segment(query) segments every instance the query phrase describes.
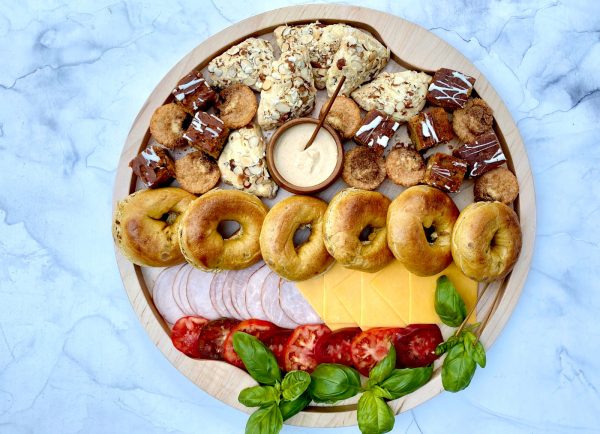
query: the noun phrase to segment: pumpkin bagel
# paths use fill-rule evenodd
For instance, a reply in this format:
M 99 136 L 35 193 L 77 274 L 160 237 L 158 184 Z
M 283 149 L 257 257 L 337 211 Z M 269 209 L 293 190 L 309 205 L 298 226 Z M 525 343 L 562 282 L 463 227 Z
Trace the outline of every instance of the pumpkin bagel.
M 390 205 L 387 215 L 387 240 L 390 249 L 398 260 L 403 263 L 411 273 L 421 276 L 432 276 L 442 271 L 452 262 L 451 245 L 452 230 L 460 212 L 449 196 L 437 189 L 429 186 L 420 185 L 409 188 L 399 195 Z
M 133 193 L 117 203 L 114 215 L 112 229 L 114 241 L 124 256 L 137 265 L 161 267 L 176 265 L 184 262 L 184 258 L 179 247 L 178 230 L 182 214 L 196 197 L 184 190 L 179 188 L 168 187 L 164 188 L 143 190 Z
M 291 196 L 276 204 L 268 213 L 264 221 L 260 236 L 260 245 L 263 258 L 270 268 L 284 278 L 294 281 L 306 280 L 323 272 L 330 266 L 333 260 L 325 247 L 323 240 L 323 218 L 327 207 L 327 203 L 317 198 L 306 196 Z M 309 238 L 297 247 L 294 243 L 294 236 L 298 229 L 309 227 L 311 231 Z
M 202 270 L 217 272 L 223 270 L 243 269 L 259 261 L 261 257 L 259 238 L 262 225 L 268 209 L 256 196 L 242 191 L 213 189 L 192 202 L 184 214 L 179 229 L 180 233 L 179 240 L 182 253 L 190 264 Z M 219 231 L 219 224 L 225 221 L 236 221 L 240 226 L 239 230 L 230 237 L 225 240 Z
M 370 272 L 376 272 L 393 260 L 393 256 L 387 245 L 386 236 L 386 217 L 390 200 L 380 192 L 362 190 L 354 188 L 347 188 L 337 193 L 330 202 L 325 214 L 324 235 L 325 246 L 331 255 L 341 264 L 348 268 Z

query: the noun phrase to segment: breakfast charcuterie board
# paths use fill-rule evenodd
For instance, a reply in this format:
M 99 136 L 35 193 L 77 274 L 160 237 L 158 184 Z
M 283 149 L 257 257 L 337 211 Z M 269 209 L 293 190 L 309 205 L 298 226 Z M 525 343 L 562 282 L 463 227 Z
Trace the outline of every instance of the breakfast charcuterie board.
M 115 205 L 132 193 L 143 188 L 141 180 L 132 173 L 129 163 L 149 144 L 153 142 L 149 129 L 153 115 L 160 106 L 173 101 L 172 91 L 181 79 L 193 69 L 206 74 L 210 73 L 209 62 L 250 37 L 257 37 L 275 43 L 274 29 L 282 25 L 296 25 L 317 22 L 324 24 L 344 23 L 369 33 L 390 50 L 390 60 L 382 71 L 392 73 L 408 70 L 420 71 L 432 75 L 441 68 L 450 68 L 475 78 L 474 92 L 493 110 L 494 131 L 506 159 L 506 166 L 518 179 L 519 195 L 511 205 L 518 216 L 522 235 L 522 249 L 511 273 L 491 283 L 484 294 L 479 284 L 480 299 L 477 308 L 477 318 L 487 318 L 482 327 L 480 339 L 487 349 L 491 346 L 506 323 L 518 300 L 530 266 L 534 242 L 536 210 L 532 174 L 523 142 L 507 108 L 485 77 L 458 51 L 430 32 L 401 18 L 366 8 L 337 5 L 305 5 L 280 9 L 255 16 L 234 25 L 205 40 L 173 67 L 154 89 L 137 116 L 125 143 L 117 171 L 113 200 Z M 246 372 L 222 361 L 193 359 L 178 351 L 171 342 L 171 325 L 175 322 L 177 314 L 170 320 L 164 310 L 156 308 L 161 302 L 156 290 L 160 288 L 159 280 L 169 273 L 178 273 L 164 268 L 143 267 L 130 262 L 118 250 L 117 261 L 125 288 L 137 315 L 152 340 L 174 366 L 198 386 L 216 398 L 240 410 L 249 411 L 237 400 L 240 390 L 257 384 Z M 313 403 L 285 423 L 303 426 L 344 426 L 356 424 L 356 398 L 329 405 Z M 406 411 L 443 391 L 440 364 L 436 362 L 431 380 L 414 392 L 388 403 L 395 413 Z M 460 211 L 473 201 L 473 180 L 465 180 L 459 192 L 450 195 Z M 346 185 L 341 178 L 314 196 L 329 203 Z M 376 189 L 392 200 L 405 189 L 387 180 Z M 280 188 L 276 195 L 268 191 L 262 201 L 269 209 L 291 194 Z M 252 309 L 246 295 L 243 299 L 231 292 L 232 310 L 249 313 Z M 310 115 L 316 118 L 327 99 L 326 91 L 317 91 L 315 108 Z M 248 283 L 262 267 L 251 264 L 241 279 Z M 395 141 L 410 142 L 409 131 L 403 125 L 394 137 Z M 281 314 L 288 319 L 303 301 L 291 298 L 288 303 L 298 303 Z M 202 272 L 186 264 L 187 273 L 183 273 L 188 279 Z M 246 129 L 239 140 L 253 140 L 254 131 Z M 243 113 L 228 122 L 245 124 Z M 197 188 L 197 179 L 189 181 L 187 191 Z M 255 212 L 247 202 L 239 202 L 250 214 Z M 174 294 L 175 300 L 187 297 L 183 290 Z M 188 255 L 198 257 L 189 245 L 189 252 L 184 254 L 191 264 Z M 189 298 L 189 304 L 201 305 L 202 301 Z M 210 206 L 210 192 L 202 208 Z M 266 141 L 274 133 L 265 131 Z M 186 160 L 190 168 L 196 163 Z M 449 331 L 441 327 L 446 338 Z M 454 142 L 443 145 L 451 148 Z M 232 186 L 219 185 L 228 190 Z M 370 97 L 358 95 L 355 99 Z M 263 116 L 268 116 L 270 112 L 265 110 Z M 255 91 L 253 82 L 248 84 Z

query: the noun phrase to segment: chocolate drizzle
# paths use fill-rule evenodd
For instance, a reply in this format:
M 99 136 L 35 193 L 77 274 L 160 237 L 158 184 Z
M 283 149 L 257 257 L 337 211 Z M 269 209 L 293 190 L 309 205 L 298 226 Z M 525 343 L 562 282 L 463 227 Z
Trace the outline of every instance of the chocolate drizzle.
M 444 68 L 442 68 L 435 73 L 433 80 L 428 89 L 427 100 L 432 104 L 451 109 L 463 108 L 466 103 L 475 83 L 475 79 L 460 72 Z
M 496 134 L 492 131 L 478 136 L 474 142 L 464 144 L 453 152 L 453 155 L 467 161 L 469 168 L 468 176 L 472 177 L 476 177 L 502 165 L 506 160 L 505 156 L 502 150 Z

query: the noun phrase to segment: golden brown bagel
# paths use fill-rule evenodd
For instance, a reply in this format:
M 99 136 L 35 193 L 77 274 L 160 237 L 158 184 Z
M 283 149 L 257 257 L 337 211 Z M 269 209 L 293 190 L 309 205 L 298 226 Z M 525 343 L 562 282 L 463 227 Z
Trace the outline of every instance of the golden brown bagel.
M 117 246 L 123 254 L 132 262 L 139 265 L 162 267 L 169 266 L 184 262 L 184 258 L 179 248 L 178 229 L 181 220 L 181 216 L 188 206 L 196 197 L 182 189 L 169 187 L 152 190 L 141 190 L 130 195 L 117 203 L 113 221 L 113 237 Z
M 264 221 L 260 236 L 260 246 L 264 261 L 277 273 L 286 279 L 296 281 L 305 280 L 321 273 L 327 269 L 333 261 L 323 242 L 323 219 L 327 203 L 317 198 L 306 196 L 291 196 L 276 204 L 268 213 Z M 308 240 L 297 247 L 294 244 L 294 236 L 297 230 L 308 225 L 311 231 Z
M 242 191 L 214 189 L 192 202 L 184 214 L 179 229 L 180 235 L 179 239 L 181 250 L 188 262 L 192 265 L 203 270 L 216 272 L 226 269 L 243 269 L 259 261 L 261 257 L 259 239 L 262 224 L 268 209 L 256 196 Z M 218 230 L 219 224 L 224 221 L 236 221 L 240 226 L 240 230 L 225 240 Z
M 324 241 L 328 251 L 336 260 L 346 267 L 362 271 L 373 272 L 380 270 L 394 258 L 388 247 L 386 239 L 386 222 L 387 210 L 391 200 L 379 192 L 348 188 L 337 193 L 332 199 L 325 214 L 324 233 Z M 367 228 L 372 229 L 366 240 L 361 240 L 361 234 Z
M 420 276 L 427 276 L 434 275 L 442 271 L 452 262 L 451 247 L 451 235 L 454 224 L 459 214 L 459 210 L 449 196 L 434 187 L 420 185 L 409 188 L 399 195 L 390 205 L 387 216 L 387 239 L 388 245 L 396 258 L 405 265 L 410 272 Z
M 469 205 L 462 211 L 455 224 L 452 236 L 452 255 L 455 262 L 466 276 L 481 282 L 487 282 L 505 277 L 512 269 L 519 255 L 522 245 L 522 235 L 519 221 L 515 212 L 508 206 L 500 202 L 478 202 Z

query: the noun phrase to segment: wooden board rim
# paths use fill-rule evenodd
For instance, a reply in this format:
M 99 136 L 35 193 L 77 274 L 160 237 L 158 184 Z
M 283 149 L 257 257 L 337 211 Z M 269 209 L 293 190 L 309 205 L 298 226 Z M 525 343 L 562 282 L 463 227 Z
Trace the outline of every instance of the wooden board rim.
M 136 183 L 127 164 L 149 138 L 147 126 L 152 112 L 167 99 L 177 80 L 188 71 L 234 44 L 254 34 L 261 34 L 282 24 L 316 21 L 344 22 L 368 29 L 382 39 L 403 66 L 432 72 L 442 66 L 458 69 L 476 78 L 476 91 L 493 108 L 498 132 L 505 147 L 509 165 L 518 178 L 521 193 L 514 206 L 520 216 L 523 235 L 523 249 L 515 268 L 498 289 L 504 291 L 481 338 L 487 349 L 491 346 L 506 323 L 517 302 L 525 282 L 532 258 L 536 221 L 535 194 L 531 169 L 523 141 L 508 110 L 489 82 L 466 58 L 450 45 L 426 29 L 398 17 L 379 11 L 361 7 L 331 4 L 318 4 L 287 7 L 256 15 L 231 26 L 208 38 L 186 55 L 169 71 L 152 92 L 136 117 L 129 133 L 118 165 L 113 196 L 113 207 L 133 190 Z M 169 330 L 152 303 L 139 267 L 132 265 L 116 250 L 117 262 L 126 292 L 140 321 L 152 340 L 170 362 L 183 374 L 208 393 L 231 406 L 246 412 L 251 411 L 237 402 L 237 391 L 255 383 L 246 373 L 223 362 L 192 360 L 175 350 L 170 341 Z M 315 427 L 349 426 L 357 424 L 355 406 L 314 407 L 285 422 L 293 425 Z M 439 372 L 428 384 L 414 393 L 390 403 L 395 413 L 408 410 L 440 393 L 443 389 Z

